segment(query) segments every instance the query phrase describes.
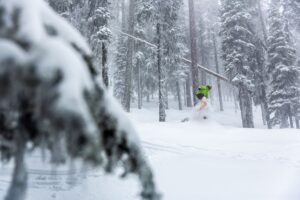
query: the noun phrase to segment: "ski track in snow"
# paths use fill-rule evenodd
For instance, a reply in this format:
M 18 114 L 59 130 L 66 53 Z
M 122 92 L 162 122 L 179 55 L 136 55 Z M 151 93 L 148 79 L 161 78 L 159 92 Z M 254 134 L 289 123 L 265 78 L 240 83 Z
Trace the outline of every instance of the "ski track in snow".
M 220 157 L 239 160 L 261 161 L 278 161 L 278 162 L 286 165 L 287 164 L 300 169 L 300 159 L 298 160 L 294 160 L 290 158 L 283 156 L 274 156 L 270 153 L 263 153 L 251 154 L 243 152 L 229 153 L 231 152 L 225 152 L 219 149 L 213 149 L 203 148 L 195 146 L 182 145 L 178 145 L 178 147 L 173 147 L 171 146 L 158 144 L 142 141 L 142 145 L 145 149 L 149 151 L 150 154 L 162 152 L 166 153 L 186 155 L 193 154 L 198 155 L 202 155 L 204 154 L 209 156 Z

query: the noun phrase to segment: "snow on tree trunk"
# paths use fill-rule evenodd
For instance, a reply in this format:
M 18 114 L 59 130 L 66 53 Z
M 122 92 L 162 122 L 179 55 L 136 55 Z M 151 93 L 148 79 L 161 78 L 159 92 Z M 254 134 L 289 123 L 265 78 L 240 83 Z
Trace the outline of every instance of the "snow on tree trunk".
M 198 57 L 197 48 L 197 37 L 196 30 L 195 17 L 194 4 L 194 0 L 190 0 L 188 1 L 189 7 L 189 19 L 190 37 L 190 42 L 191 48 L 190 46 L 192 64 L 191 67 L 192 83 L 193 93 L 192 93 L 194 101 L 194 104 L 198 101 L 197 98 L 194 93 L 196 92 L 199 86 L 199 75 L 198 64 L 198 60 L 197 55 Z
M 161 24 L 159 23 L 157 23 L 156 32 L 157 30 L 157 59 L 158 75 L 158 79 L 159 105 L 159 121 L 161 122 L 165 122 L 166 120 L 165 101 L 163 93 L 164 91 L 164 70 L 162 69 L 161 54 Z

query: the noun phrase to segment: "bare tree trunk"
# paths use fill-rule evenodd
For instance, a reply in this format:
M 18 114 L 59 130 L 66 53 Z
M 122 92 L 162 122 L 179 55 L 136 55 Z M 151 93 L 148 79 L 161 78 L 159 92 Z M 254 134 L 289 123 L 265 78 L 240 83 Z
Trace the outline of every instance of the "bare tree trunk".
M 134 41 L 130 36 L 128 39 L 128 44 L 127 63 L 125 75 L 125 90 L 124 107 L 127 112 L 130 112 L 131 99 L 132 85 L 132 75 L 133 63 L 134 45 Z M 135 4 L 135 0 L 130 0 L 129 3 L 129 8 L 128 27 L 128 34 L 130 35 L 134 35 L 134 22 Z
M 281 129 L 288 128 L 289 128 L 289 126 L 288 121 L 289 117 L 288 113 L 283 113 L 281 114 L 280 127 Z
M 126 0 L 122 0 L 122 31 L 125 31 L 125 33 L 127 29 L 126 22 L 127 21 L 126 18 L 127 18 L 126 11 Z
M 298 129 L 300 129 L 300 121 L 298 117 L 296 115 L 295 119 L 296 127 Z
M 190 82 L 190 75 L 188 75 L 188 78 L 186 80 L 186 88 L 185 86 L 186 90 L 186 95 L 187 107 L 192 107 L 193 104 L 192 101 L 191 87 Z
M 165 101 L 165 107 L 168 111 L 169 107 L 169 94 L 167 88 L 166 84 L 165 86 L 164 84 L 164 89 L 165 93 L 164 91 L 165 96 L 164 94 L 165 99 L 164 97 Z
M 217 48 L 217 44 L 216 40 L 215 33 L 213 33 L 213 38 L 214 52 L 214 56 L 216 68 L 216 71 L 219 75 L 220 74 L 219 65 L 218 55 Z M 222 95 L 221 84 L 220 79 L 217 79 L 218 95 L 219 99 L 220 111 L 224 111 L 223 100 Z
M 138 109 L 141 109 L 142 107 L 142 98 L 141 83 L 141 79 L 140 68 L 140 64 L 138 60 L 137 62 L 137 72 L 138 86 L 137 91 L 138 89 Z
M 272 129 L 271 121 L 270 118 L 269 107 L 267 103 L 266 99 L 262 102 L 262 106 L 263 112 L 262 110 L 263 116 L 264 120 L 265 119 L 268 129 Z
M 237 113 L 239 109 L 238 105 L 238 101 L 236 91 L 234 90 L 232 90 L 233 97 L 235 108 L 235 113 Z M 228 96 L 227 97 L 228 99 Z
M 270 119 L 269 108 L 269 107 L 266 100 L 267 97 L 266 92 L 266 87 L 265 85 L 262 89 L 264 101 L 261 106 L 262 108 L 262 112 L 264 124 L 268 124 L 267 125 L 270 130 L 272 127 Z M 260 22 L 261 24 L 261 29 L 263 33 L 264 46 L 265 45 L 267 45 L 267 38 L 268 38 L 267 34 L 267 30 L 264 17 L 263 14 L 261 5 L 261 1 L 259 0 L 257 0 L 258 9 Z M 265 63 L 264 64 L 265 66 Z
M 239 97 L 240 107 L 242 119 L 243 128 L 254 128 L 253 116 L 253 112 L 251 96 L 248 90 L 246 89 L 241 87 L 240 89 L 239 87 Z
M 176 86 L 177 94 L 178 102 L 178 106 L 179 110 L 183 110 L 182 101 L 181 96 L 181 92 L 180 85 L 179 81 L 176 81 Z
M 165 104 L 165 100 L 163 95 L 164 89 L 164 77 L 163 70 L 161 64 L 162 64 L 161 59 L 161 24 L 159 23 L 157 23 L 156 32 L 157 30 L 157 57 L 158 73 L 159 97 L 159 121 L 161 122 L 165 122 L 166 120 Z
M 267 31 L 265 21 L 264 19 L 262 10 L 261 5 L 261 0 L 258 0 L 257 2 L 258 6 L 259 16 L 260 20 L 263 33 L 264 41 L 266 46 L 267 40 Z
M 186 87 L 186 83 L 184 83 L 183 92 L 184 94 L 183 95 L 184 99 L 183 97 L 184 101 L 184 104 L 187 108 L 187 96 Z
M 102 75 L 103 81 L 106 87 L 110 86 L 109 85 L 108 67 L 107 62 L 108 58 L 107 53 L 108 52 L 107 47 L 107 43 L 106 45 L 103 41 L 102 46 Z
M 202 66 L 207 67 L 209 66 L 208 61 L 206 55 L 206 49 L 204 47 L 204 42 L 205 38 L 204 37 L 205 27 L 202 14 L 200 14 L 199 19 L 200 26 L 199 41 L 199 49 L 200 53 L 201 61 Z M 201 78 L 200 82 L 202 85 L 206 85 L 207 83 L 207 73 L 205 71 L 201 70 L 200 69 L 201 73 Z
M 293 128 L 294 128 L 293 117 L 291 110 L 291 106 L 289 104 L 288 108 L 288 112 L 290 127 Z
M 190 25 L 189 23 L 190 29 L 190 34 L 191 52 L 191 56 L 192 64 L 191 68 L 192 76 L 192 81 L 193 95 L 194 103 L 198 102 L 197 101 L 196 95 L 194 94 L 197 90 L 199 86 L 199 73 L 197 63 L 198 65 L 198 60 L 197 55 L 198 57 L 197 48 L 197 41 L 196 28 L 195 19 L 194 6 L 194 2 L 193 0 L 189 0 L 189 19 Z
M 263 104 L 259 105 L 261 106 L 262 115 L 263 125 L 266 125 L 267 124 L 266 117 L 265 113 L 266 111 Z
M 10 187 L 7 194 L 5 198 L 5 200 L 24 200 L 26 196 L 27 182 L 28 177 L 25 165 L 24 156 L 25 158 L 26 144 L 26 139 L 24 135 L 22 134 L 17 133 L 15 134 L 17 142 L 16 151 L 14 156 L 15 160 L 15 164 L 14 169 L 13 176 Z

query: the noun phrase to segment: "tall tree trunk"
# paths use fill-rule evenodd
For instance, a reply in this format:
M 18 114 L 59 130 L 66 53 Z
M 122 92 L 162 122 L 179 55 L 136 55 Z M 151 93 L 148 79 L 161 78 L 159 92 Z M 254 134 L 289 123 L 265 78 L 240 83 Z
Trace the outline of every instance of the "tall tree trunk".
M 267 31 L 265 21 L 263 15 L 261 4 L 261 0 L 257 0 L 259 15 L 260 20 L 263 34 L 265 45 L 267 44 L 267 40 L 268 36 L 267 35 Z
M 263 104 L 262 102 L 260 106 L 261 106 L 262 117 L 263 125 L 266 125 L 267 123 L 266 117 L 265 113 L 266 111 Z
M 141 83 L 141 76 L 140 67 L 140 63 L 141 62 L 137 61 L 137 75 L 138 89 L 137 87 L 138 93 L 138 109 L 141 109 L 142 107 L 142 98 Z
M 132 75 L 133 63 L 134 45 L 134 41 L 130 36 L 128 39 L 128 44 L 127 63 L 125 75 L 125 90 L 124 107 L 127 112 L 130 112 L 131 99 L 132 85 Z M 134 22 L 135 4 L 135 0 L 131 0 L 129 1 L 128 30 L 128 34 L 130 35 L 134 35 Z
M 214 52 L 214 56 L 216 68 L 216 72 L 219 74 L 220 74 L 219 65 L 218 55 L 217 46 L 216 37 L 214 32 L 213 34 L 213 38 Z M 224 111 L 223 100 L 222 95 L 221 84 L 220 79 L 217 79 L 218 95 L 219 99 L 220 111 Z
M 183 110 L 182 102 L 181 93 L 180 85 L 179 81 L 176 81 L 176 86 L 177 94 L 178 102 L 178 106 L 179 110 Z
M 264 98 L 263 99 L 262 106 L 263 110 L 262 112 L 263 114 L 263 118 L 265 118 L 267 125 L 268 129 L 272 129 L 271 119 L 270 118 L 269 107 L 267 102 L 267 98 L 266 89 L 264 88 L 263 87 L 262 94 Z
M 102 46 L 102 75 L 103 81 L 106 87 L 110 86 L 109 85 L 108 67 L 107 62 L 108 58 L 107 54 L 108 50 L 107 51 L 107 46 L 103 41 Z
M 300 129 L 300 121 L 298 117 L 296 115 L 295 119 L 296 127 L 298 129 Z
M 288 109 L 288 114 L 290 126 L 292 128 L 294 128 L 293 117 L 291 109 L 291 107 L 289 104 Z
M 266 91 L 266 87 L 265 85 L 262 92 L 264 93 L 262 95 L 264 99 L 261 105 L 262 109 L 263 120 L 265 121 L 264 124 L 266 123 L 268 128 L 270 129 L 272 128 L 269 111 L 269 107 L 267 103 L 267 96 Z M 266 25 L 262 10 L 261 4 L 261 0 L 257 0 L 258 9 L 260 22 L 261 24 L 261 29 L 263 33 L 264 46 L 265 45 L 267 45 L 267 39 L 268 37 Z M 265 63 L 264 64 L 265 66 Z
M 186 88 L 186 84 L 184 81 L 183 90 L 183 95 L 184 99 L 183 97 L 184 101 L 184 106 L 188 107 L 187 106 L 187 95 Z
M 204 49 L 205 35 L 204 37 L 205 31 L 205 26 L 202 14 L 199 14 L 199 25 L 200 29 L 199 38 L 199 49 L 200 53 L 201 61 L 202 66 L 207 67 L 209 66 L 209 61 L 206 55 L 207 55 L 206 53 L 207 49 L 205 47 Z M 201 78 L 200 82 L 202 85 L 206 85 L 208 83 L 207 80 L 207 74 L 204 70 L 200 70 L 201 74 Z
M 122 31 L 126 32 L 127 28 L 126 23 L 127 20 L 125 19 L 127 18 L 126 11 L 126 0 L 122 0 Z
M 232 94 L 234 102 L 235 109 L 235 113 L 237 113 L 239 109 L 238 104 L 237 92 L 233 89 L 232 92 Z M 227 102 L 229 98 L 227 95 Z
M 289 116 L 287 112 L 286 114 L 286 109 L 285 111 L 284 109 L 285 113 L 282 113 L 281 116 L 280 123 L 280 127 L 281 129 L 288 128 L 289 128 L 288 120 Z
M 164 85 L 164 92 L 165 96 L 164 94 L 165 103 L 165 107 L 168 111 L 169 107 L 169 94 L 167 88 L 167 87 L 168 86 Z
M 242 87 L 240 88 L 239 89 L 239 97 L 240 107 L 242 119 L 242 123 L 244 128 L 254 128 L 253 115 L 252 103 L 251 96 L 248 90 Z
M 191 89 L 190 80 L 190 76 L 188 73 L 188 78 L 186 80 L 186 88 L 185 86 L 186 90 L 186 95 L 187 107 L 193 107 L 192 98 Z
M 163 94 L 164 91 L 165 93 L 164 86 L 164 76 L 162 67 L 161 56 L 161 35 L 161 24 L 159 23 L 157 23 L 156 32 L 157 30 L 157 59 L 158 73 L 158 77 L 159 95 L 159 121 L 161 122 L 165 122 L 166 120 L 165 104 L 165 100 Z
M 192 64 L 191 68 L 192 76 L 192 81 L 193 93 L 194 105 L 197 101 L 197 99 L 195 94 L 194 94 L 197 90 L 199 86 L 199 75 L 198 64 L 198 60 L 197 55 L 198 57 L 197 48 L 197 37 L 196 30 L 195 17 L 194 6 L 194 2 L 193 0 L 189 0 L 189 19 L 190 25 L 189 23 L 190 29 L 191 56 Z
M 25 158 L 26 144 L 26 139 L 24 135 L 24 134 L 17 133 L 15 134 L 17 142 L 17 143 L 15 155 L 14 154 L 15 164 L 13 173 L 13 177 L 7 194 L 5 198 L 5 200 L 24 200 L 26 196 L 27 182 L 28 176 L 25 165 L 24 156 Z

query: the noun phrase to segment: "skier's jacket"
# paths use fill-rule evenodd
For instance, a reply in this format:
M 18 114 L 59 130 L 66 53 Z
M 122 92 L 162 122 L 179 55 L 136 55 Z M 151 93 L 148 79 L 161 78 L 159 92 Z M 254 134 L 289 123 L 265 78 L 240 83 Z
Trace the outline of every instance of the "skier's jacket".
M 209 90 L 208 86 L 206 85 L 201 85 L 200 87 L 199 85 L 198 91 L 197 89 L 196 95 L 203 95 L 207 98 L 208 98 Z

